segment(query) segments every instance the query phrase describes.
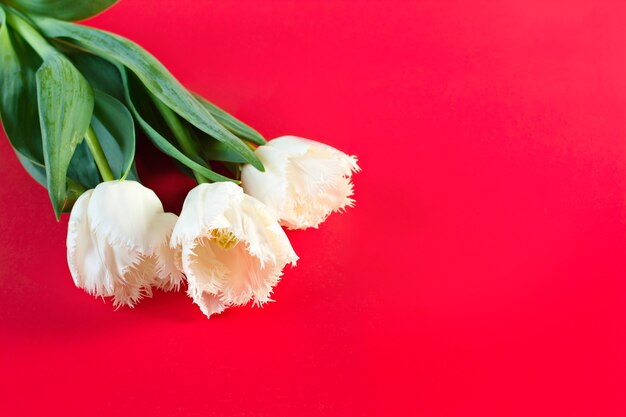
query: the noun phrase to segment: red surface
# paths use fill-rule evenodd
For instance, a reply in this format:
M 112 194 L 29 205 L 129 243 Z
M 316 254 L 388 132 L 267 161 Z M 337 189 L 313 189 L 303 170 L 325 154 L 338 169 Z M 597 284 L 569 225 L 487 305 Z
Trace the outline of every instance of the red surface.
M 152 51 L 184 82 L 259 129 L 267 138 L 290 133 L 323 140 L 359 157 L 363 172 L 356 177 L 357 208 L 331 218 L 318 230 L 288 233 L 301 260 L 277 287 L 274 303 L 262 309 L 238 308 L 208 322 L 183 293 L 159 293 L 133 310 L 114 308 L 75 289 L 64 260 L 67 216 L 57 225 L 44 191 L 24 174 L 3 137 L 0 143 L 0 414 L 10 416 L 74 415 L 219 416 L 626 416 L 626 5 L 622 2 L 451 2 L 153 1 L 126 0 L 89 24 L 124 34 Z M 139 170 L 172 210 L 177 210 L 190 184 L 170 166 L 159 172 L 161 158 L 152 154 L 140 160 Z

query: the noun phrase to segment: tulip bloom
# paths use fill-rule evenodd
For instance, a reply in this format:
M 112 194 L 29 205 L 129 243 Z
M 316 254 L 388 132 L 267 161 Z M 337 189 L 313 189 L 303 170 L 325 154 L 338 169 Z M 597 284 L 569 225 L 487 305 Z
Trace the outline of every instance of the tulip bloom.
M 179 219 L 174 229 L 170 245 L 181 252 L 182 267 L 187 279 L 189 295 L 207 317 L 232 305 L 243 305 L 254 299 L 254 304 L 261 305 L 269 301 L 273 288 L 279 280 L 283 269 L 288 263 L 295 264 L 297 257 L 287 237 L 270 210 L 259 201 L 245 194 L 240 186 L 228 182 L 198 185 L 187 196 Z
M 134 181 L 111 181 L 99 184 L 96 188 L 85 192 L 75 203 L 69 219 L 67 241 L 67 257 L 70 270 L 76 286 L 95 296 L 112 297 L 115 306 L 125 305 L 132 307 L 142 296 L 152 296 L 152 285 L 166 290 L 178 287 L 183 275 L 175 267 L 175 252 L 169 248 L 169 239 L 177 219 L 176 215 L 164 212 L 161 202 L 153 191 Z
M 356 157 L 347 155 L 331 146 L 310 140 L 292 136 L 285 136 L 270 141 L 267 145 L 258 147 L 255 153 L 265 167 L 265 172 L 260 171 L 248 164 L 244 166 L 242 173 L 242 185 L 246 193 L 256 198 L 274 210 L 282 225 L 291 229 L 305 229 L 311 227 L 317 228 L 332 212 L 341 211 L 354 205 L 351 175 L 359 170 Z

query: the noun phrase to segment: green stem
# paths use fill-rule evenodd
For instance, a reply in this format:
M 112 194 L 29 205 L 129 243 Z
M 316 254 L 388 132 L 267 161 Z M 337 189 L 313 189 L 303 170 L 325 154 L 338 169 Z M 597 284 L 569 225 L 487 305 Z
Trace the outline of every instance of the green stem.
M 99 171 L 104 181 L 112 181 L 116 179 L 112 172 L 105 155 L 103 150 L 92 127 L 89 125 L 85 138 L 86 142 L 91 153 L 95 161 Z
M 33 25 L 16 13 L 5 9 L 6 11 L 6 17 L 7 23 L 21 35 L 26 41 L 38 54 L 42 59 L 58 53 L 56 49 L 50 45 L 46 39 L 33 27 Z
M 176 139 L 183 153 L 191 157 L 198 155 L 194 141 L 189 131 L 181 122 L 178 116 L 167 106 L 157 98 L 151 95 L 151 97 L 159 112 L 163 117 L 166 123 Z M 193 171 L 194 176 L 199 184 L 209 182 L 209 180 L 197 172 Z
M 63 212 L 70 212 L 74 204 L 81 195 L 86 191 L 85 187 L 81 184 L 72 180 L 69 178 L 67 178 L 67 195 L 64 201 L 62 209 Z

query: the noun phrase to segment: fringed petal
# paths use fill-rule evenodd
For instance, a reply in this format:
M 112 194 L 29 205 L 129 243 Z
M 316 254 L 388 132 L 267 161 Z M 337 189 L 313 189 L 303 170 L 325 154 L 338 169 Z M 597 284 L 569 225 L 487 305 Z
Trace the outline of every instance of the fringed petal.
M 169 244 L 173 247 L 181 246 L 183 242 L 190 242 L 201 236 L 208 230 L 223 228 L 228 228 L 229 224 L 223 215 L 232 205 L 237 205 L 239 201 L 243 198 L 243 192 L 240 192 L 240 188 L 231 183 L 222 182 L 211 184 L 202 184 L 197 186 L 188 193 L 184 203 L 181 215 L 175 227 Z
M 192 298 L 193 302 L 199 306 L 201 311 L 209 318 L 214 314 L 219 314 L 223 312 L 227 307 L 222 301 L 219 296 L 212 293 L 200 290 L 194 287 L 190 286 L 187 291 L 188 295 Z
M 173 247 L 182 250 L 182 266 L 188 281 L 189 295 L 203 308 L 205 294 L 211 294 L 210 300 L 219 299 L 221 309 L 234 305 L 243 305 L 253 300 L 256 306 L 269 301 L 273 288 L 279 280 L 285 265 L 296 261 L 297 257 L 275 216 L 265 205 L 245 194 L 241 188 L 231 183 L 200 184 L 189 193 L 171 240 Z
M 166 289 L 178 288 L 183 275 L 176 267 L 176 253 L 169 248 L 169 239 L 177 217 L 170 213 L 164 213 L 160 202 L 152 191 L 133 181 L 113 181 L 100 184 L 93 190 L 89 190 L 78 199 L 70 215 L 67 243 L 68 264 L 76 285 L 94 296 L 113 297 L 114 306 L 124 305 L 132 307 L 142 298 L 152 296 L 152 286 Z
M 68 224 L 67 242 L 67 260 L 70 271 L 76 286 L 95 296 L 112 296 L 114 291 L 113 275 L 108 270 L 100 254 L 97 243 L 93 238 L 89 225 L 88 216 L 88 208 L 93 190 L 87 190 L 74 204 Z
M 154 255 L 156 262 L 154 274 L 156 276 L 154 285 L 158 288 L 165 291 L 178 290 L 184 278 L 182 271 L 180 251 L 170 247 L 169 242 L 175 225 L 179 217 L 171 213 L 164 213 L 156 218 L 159 226 L 153 224 L 153 227 L 157 227 L 161 229 L 161 234 L 163 237 L 160 244 L 154 249 Z
M 291 229 L 305 229 L 311 227 L 318 227 L 331 213 L 343 210 L 354 205 L 351 175 L 359 170 L 356 158 L 345 154 L 330 146 L 310 140 L 291 136 L 285 136 L 271 141 L 266 145 L 258 148 L 255 153 L 264 164 L 266 171 L 261 172 L 249 165 L 245 166 L 242 173 L 242 184 L 246 192 L 272 208 L 279 218 L 282 225 Z

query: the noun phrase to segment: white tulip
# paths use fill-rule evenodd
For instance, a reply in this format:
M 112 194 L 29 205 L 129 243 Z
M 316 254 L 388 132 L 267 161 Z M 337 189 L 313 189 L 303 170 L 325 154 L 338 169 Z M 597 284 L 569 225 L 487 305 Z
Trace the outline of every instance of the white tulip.
M 242 188 L 232 183 L 199 184 L 187 196 L 179 219 L 174 229 L 170 244 L 181 252 L 182 267 L 187 279 L 189 295 L 207 317 L 222 311 L 232 305 L 244 305 L 252 299 L 257 306 L 270 301 L 270 296 L 282 273 L 283 268 L 289 263 L 294 264 L 298 259 L 287 237 L 270 210 L 260 202 L 244 193 Z
M 67 246 L 68 264 L 76 286 L 95 296 L 112 297 L 115 306 L 126 305 L 132 307 L 142 296 L 152 296 L 152 285 L 167 290 L 178 287 L 182 277 L 175 265 L 175 252 L 169 248 L 169 239 L 178 216 L 165 212 L 159 199 L 153 191 L 134 181 L 112 181 L 102 183 L 80 196 L 72 209 L 68 225 Z
M 265 167 L 265 172 L 261 172 L 249 164 L 244 166 L 242 173 L 242 185 L 246 193 L 256 198 L 274 210 L 282 225 L 291 229 L 305 229 L 309 227 L 317 228 L 332 212 L 341 211 L 354 205 L 351 175 L 359 170 L 356 157 L 347 155 L 333 147 L 314 141 L 292 136 L 285 136 L 269 141 L 267 145 L 258 147 L 255 153 Z

